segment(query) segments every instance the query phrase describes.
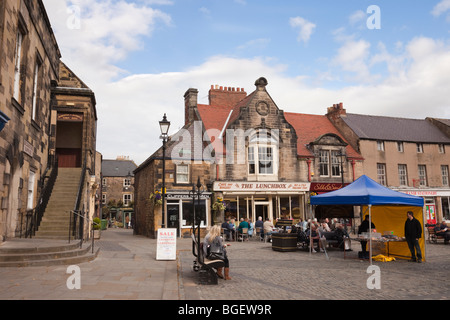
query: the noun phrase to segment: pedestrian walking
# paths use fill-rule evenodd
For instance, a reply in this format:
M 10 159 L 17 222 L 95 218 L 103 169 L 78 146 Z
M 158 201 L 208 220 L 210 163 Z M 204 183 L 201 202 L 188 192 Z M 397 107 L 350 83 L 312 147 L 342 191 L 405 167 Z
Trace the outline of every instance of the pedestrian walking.
M 422 235 L 422 227 L 420 223 L 414 216 L 413 211 L 407 211 L 407 219 L 405 223 L 405 237 L 409 248 L 411 252 L 411 257 L 410 262 L 422 262 L 422 256 L 421 249 L 419 244 L 419 240 Z

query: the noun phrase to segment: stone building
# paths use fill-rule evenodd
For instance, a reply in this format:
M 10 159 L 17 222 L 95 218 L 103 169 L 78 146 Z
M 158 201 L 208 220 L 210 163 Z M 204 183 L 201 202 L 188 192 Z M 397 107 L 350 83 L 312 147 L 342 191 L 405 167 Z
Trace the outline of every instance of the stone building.
M 410 194 L 424 197 L 425 203 L 425 211 L 429 222 L 444 219 L 450 220 L 449 202 L 450 198 L 449 172 L 450 160 L 450 150 L 449 120 L 441 119 L 413 119 L 353 114 L 347 113 L 342 104 L 338 104 L 328 108 L 327 116 L 346 139 L 364 158 L 364 173 L 379 183 L 392 189 Z
M 130 205 L 134 200 L 134 170 L 138 167 L 135 163 L 127 157 L 120 156 L 115 160 L 110 160 L 106 159 L 102 160 L 102 205 L 104 206 L 111 202 L 118 204 L 120 202 L 126 207 Z
M 60 52 L 56 41 L 42 1 L 23 0 L 19 1 L 8 1 L 0 1 L 0 110 L 10 119 L 0 134 L 0 192 L 1 200 L 0 223 L 0 240 L 21 235 L 26 218 L 27 210 L 34 208 L 45 171 L 51 164 L 48 157 L 50 148 L 49 143 L 51 108 L 51 87 L 58 81 Z
M 279 218 L 305 219 L 311 216 L 308 205 L 311 185 L 315 184 L 315 192 L 324 192 L 339 188 L 344 184 L 352 182 L 362 174 L 362 157 L 345 140 L 325 116 L 314 116 L 284 112 L 279 108 L 266 89 L 268 82 L 264 77 L 255 82 L 256 89 L 248 95 L 243 89 L 214 86 L 209 90 L 209 105 L 198 104 L 198 89 L 189 89 L 185 95 L 185 125 L 181 131 L 172 136 L 167 146 L 166 161 L 167 216 L 163 219 L 171 226 L 179 229 L 181 235 L 188 234 L 192 224 L 192 198 L 189 192 L 199 177 L 204 189 L 200 205 L 201 225 L 206 226 L 222 222 L 224 217 L 245 218 L 255 221 L 259 216 L 273 220 Z M 162 151 L 158 150 L 136 169 L 136 200 L 135 209 L 137 217 L 136 225 L 140 234 L 153 236 L 162 223 L 161 207 L 148 197 L 162 188 Z M 216 209 L 215 204 L 222 200 L 226 207 L 223 213 Z M 346 212 L 349 217 L 354 212 Z
M 68 212 L 76 207 L 92 216 L 92 209 L 95 205 L 95 181 L 99 179 L 99 172 L 95 172 L 96 111 L 94 94 L 60 61 L 61 55 L 42 0 L 8 0 L 0 2 L 0 110 L 8 120 L 0 134 L 0 194 L 1 200 L 0 223 L 0 241 L 10 237 L 23 236 L 32 229 L 34 233 L 39 227 L 42 237 L 47 226 L 52 230 L 57 227 L 61 237 L 67 238 L 69 221 Z M 58 174 L 56 157 L 65 162 L 68 147 L 78 150 L 71 153 L 71 159 L 77 158 L 75 163 L 62 164 Z M 66 178 L 76 181 L 74 189 L 62 190 Z M 78 171 L 64 172 L 65 167 L 74 167 Z M 65 222 L 59 227 L 57 222 L 62 216 Z M 45 236 L 53 237 L 57 235 L 52 231 Z M 60 196 L 70 191 L 70 196 Z M 67 203 L 56 201 L 63 198 Z M 80 192 L 79 184 L 83 181 Z

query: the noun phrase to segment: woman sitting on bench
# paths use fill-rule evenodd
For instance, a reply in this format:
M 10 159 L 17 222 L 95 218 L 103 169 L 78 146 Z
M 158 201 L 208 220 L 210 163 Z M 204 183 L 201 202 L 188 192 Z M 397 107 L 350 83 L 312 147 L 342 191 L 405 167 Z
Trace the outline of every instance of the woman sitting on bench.
M 211 227 L 209 232 L 206 236 L 203 243 L 204 256 L 210 260 L 215 260 L 220 259 L 224 261 L 225 268 L 225 278 L 222 272 L 222 268 L 217 268 L 217 275 L 221 278 L 227 280 L 231 280 L 231 277 L 229 275 L 229 261 L 227 255 L 226 248 L 227 244 L 223 244 L 222 239 L 220 235 L 221 231 L 221 226 L 215 225 Z

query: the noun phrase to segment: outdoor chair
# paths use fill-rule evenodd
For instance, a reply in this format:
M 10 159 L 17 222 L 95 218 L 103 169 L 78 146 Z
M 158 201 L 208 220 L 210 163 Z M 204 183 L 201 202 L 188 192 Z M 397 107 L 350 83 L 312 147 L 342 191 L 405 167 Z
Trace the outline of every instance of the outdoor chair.
M 240 237 L 241 242 L 242 240 L 243 242 L 246 237 L 248 241 L 249 236 L 248 233 L 248 228 L 243 228 L 241 233 L 239 233 L 238 240 Z

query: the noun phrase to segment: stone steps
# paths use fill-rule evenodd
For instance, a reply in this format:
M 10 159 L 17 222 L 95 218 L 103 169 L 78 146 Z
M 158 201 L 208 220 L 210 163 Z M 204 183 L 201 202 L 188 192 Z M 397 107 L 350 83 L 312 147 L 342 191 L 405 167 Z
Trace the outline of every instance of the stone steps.
M 92 244 L 84 244 L 81 250 L 79 241 L 75 241 L 69 244 L 60 240 L 24 239 L 7 241 L 4 245 L 0 246 L 0 267 L 21 267 L 40 266 L 63 265 L 71 265 L 94 260 L 97 256 L 99 252 L 99 247 L 92 252 Z
M 81 172 L 81 168 L 60 168 L 58 171 L 58 175 L 50 199 L 38 230 L 36 233 L 35 238 L 40 239 L 68 239 L 70 221 L 70 211 L 74 209 L 75 202 L 78 190 Z

